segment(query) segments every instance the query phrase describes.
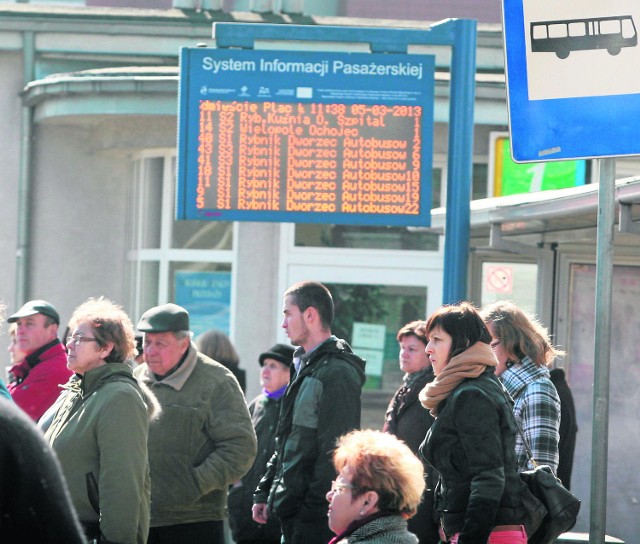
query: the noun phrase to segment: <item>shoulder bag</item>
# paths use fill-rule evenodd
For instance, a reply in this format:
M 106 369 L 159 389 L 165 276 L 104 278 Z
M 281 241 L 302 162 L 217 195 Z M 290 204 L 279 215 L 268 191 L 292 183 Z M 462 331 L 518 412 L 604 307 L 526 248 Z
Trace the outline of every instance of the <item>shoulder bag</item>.
M 514 421 L 522 438 L 527 454 L 534 468 L 520 473 L 520 477 L 527 485 L 532 494 L 545 506 L 547 513 L 539 527 L 534 534 L 529 536 L 528 543 L 533 544 L 551 544 L 563 533 L 570 530 L 575 525 L 580 508 L 580 500 L 565 488 L 548 465 L 538 465 L 535 460 L 522 428 L 512 411 L 511 413 Z M 507 397 L 507 393 L 503 388 L 503 392 Z

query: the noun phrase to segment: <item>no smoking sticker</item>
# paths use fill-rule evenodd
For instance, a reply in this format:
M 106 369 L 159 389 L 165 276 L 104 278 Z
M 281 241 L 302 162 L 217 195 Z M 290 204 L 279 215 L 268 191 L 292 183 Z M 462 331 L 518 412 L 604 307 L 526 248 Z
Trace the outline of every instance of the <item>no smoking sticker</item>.
M 513 275 L 511 267 L 500 265 L 502 266 L 487 266 L 486 271 L 486 275 L 485 286 L 487 290 L 491 292 L 511 294 L 513 287 Z

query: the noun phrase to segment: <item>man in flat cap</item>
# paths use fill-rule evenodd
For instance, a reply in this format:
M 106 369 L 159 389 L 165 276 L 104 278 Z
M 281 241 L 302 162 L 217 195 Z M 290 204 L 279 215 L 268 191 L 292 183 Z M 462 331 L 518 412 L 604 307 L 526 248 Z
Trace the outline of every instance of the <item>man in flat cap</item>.
M 188 312 L 176 304 L 166 304 L 149 309 L 142 316 L 136 328 L 144 334 L 144 363 L 135 369 L 134 374 L 152 389 L 162 406 L 162 416 L 150 426 L 148 444 L 152 487 L 151 494 L 151 525 L 148 544 L 224 544 L 224 521 L 228 487 L 242 477 L 250 468 L 256 455 L 256 438 L 242 392 L 235 377 L 227 368 L 198 352 L 191 338 Z
M 60 385 L 66 383 L 73 373 L 67 367 L 66 350 L 58 338 L 59 315 L 55 307 L 45 300 L 30 300 L 6 320 L 10 323 L 16 323 L 16 338 L 17 348 L 26 354 L 26 358 L 10 367 L 7 387 L 16 404 L 22 408 L 36 422 L 55 401 L 61 392 Z

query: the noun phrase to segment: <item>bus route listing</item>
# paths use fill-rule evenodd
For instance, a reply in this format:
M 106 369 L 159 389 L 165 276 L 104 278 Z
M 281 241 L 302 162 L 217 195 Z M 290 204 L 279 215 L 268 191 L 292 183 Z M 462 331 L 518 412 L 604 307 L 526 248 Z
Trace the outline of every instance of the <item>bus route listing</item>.
M 223 210 L 260 210 L 302 212 L 327 212 L 418 215 L 420 211 L 421 135 L 422 107 L 410 105 L 386 105 L 254 102 L 202 100 L 200 104 L 198 161 L 197 208 Z

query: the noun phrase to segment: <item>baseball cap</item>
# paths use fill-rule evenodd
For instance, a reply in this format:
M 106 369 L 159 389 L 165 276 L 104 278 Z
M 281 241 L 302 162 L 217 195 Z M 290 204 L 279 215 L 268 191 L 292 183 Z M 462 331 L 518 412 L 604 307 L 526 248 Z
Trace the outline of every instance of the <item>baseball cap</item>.
M 10 323 L 16 322 L 20 318 L 34 315 L 39 313 L 49 317 L 55 321 L 55 323 L 59 325 L 60 321 L 59 315 L 55 307 L 45 300 L 33 300 L 24 304 L 17 312 L 10 316 L 7 320 Z

